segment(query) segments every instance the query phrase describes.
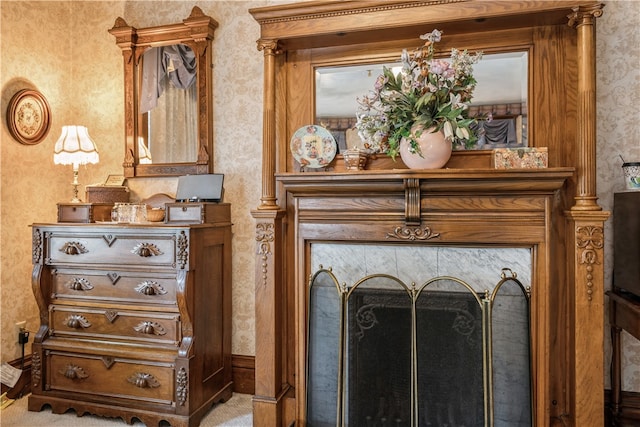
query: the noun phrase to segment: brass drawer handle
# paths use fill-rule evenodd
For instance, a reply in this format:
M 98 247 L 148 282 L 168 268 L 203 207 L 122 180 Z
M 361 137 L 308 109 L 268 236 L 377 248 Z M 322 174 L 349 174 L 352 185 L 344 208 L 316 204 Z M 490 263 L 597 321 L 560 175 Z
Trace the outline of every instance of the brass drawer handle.
M 65 321 L 66 326 L 70 328 L 76 329 L 85 328 L 91 327 L 91 323 L 83 316 L 81 315 L 75 314 L 73 315 L 69 315 Z
M 76 365 L 69 364 L 63 369 L 58 372 L 63 375 L 67 378 L 74 380 L 81 380 L 87 378 L 89 375 L 80 367 Z
M 88 291 L 93 289 L 94 287 L 86 278 L 82 278 L 76 277 L 66 283 L 66 285 L 69 289 L 77 291 Z
M 144 295 L 152 296 L 157 295 L 163 295 L 168 292 L 158 283 L 154 281 L 144 281 L 135 286 L 135 291 Z
M 152 321 L 144 321 L 139 324 L 133 328 L 136 331 L 144 334 L 153 335 L 165 335 L 166 332 L 162 325 L 156 322 Z
M 132 376 L 127 379 L 127 381 L 139 388 L 155 388 L 160 386 L 160 384 L 156 378 L 152 374 L 138 372 Z
M 84 245 L 79 242 L 73 242 L 69 241 L 71 242 L 67 242 L 58 250 L 66 254 L 71 255 L 77 255 L 81 254 L 89 252 L 88 251 L 84 246 Z
M 162 255 L 162 251 L 153 243 L 140 243 L 134 247 L 131 251 L 131 253 L 138 255 L 142 257 L 148 257 Z

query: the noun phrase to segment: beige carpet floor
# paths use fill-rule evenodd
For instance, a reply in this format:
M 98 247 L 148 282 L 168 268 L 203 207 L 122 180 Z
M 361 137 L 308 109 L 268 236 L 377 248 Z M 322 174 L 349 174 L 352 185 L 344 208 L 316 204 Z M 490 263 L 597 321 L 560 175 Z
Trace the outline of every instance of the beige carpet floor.
M 48 406 L 42 412 L 31 412 L 27 410 L 27 396 L 16 400 L 9 406 L 0 411 L 0 426 L 5 427 L 122 427 L 129 426 L 121 419 L 104 418 L 91 415 L 85 415 L 79 418 L 73 410 L 63 414 L 53 414 Z M 201 423 L 201 427 L 252 427 L 252 395 L 234 393 L 232 398 L 226 402 L 214 405 L 205 416 Z M 145 427 L 142 422 L 134 422 L 133 427 Z

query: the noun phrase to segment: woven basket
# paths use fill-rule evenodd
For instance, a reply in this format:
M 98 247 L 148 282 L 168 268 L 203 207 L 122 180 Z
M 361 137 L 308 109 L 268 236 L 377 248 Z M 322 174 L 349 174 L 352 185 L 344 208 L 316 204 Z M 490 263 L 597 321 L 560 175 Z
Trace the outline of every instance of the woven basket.
M 164 220 L 165 214 L 165 210 L 163 209 L 154 209 L 150 207 L 147 207 L 147 221 L 154 222 L 160 222 Z

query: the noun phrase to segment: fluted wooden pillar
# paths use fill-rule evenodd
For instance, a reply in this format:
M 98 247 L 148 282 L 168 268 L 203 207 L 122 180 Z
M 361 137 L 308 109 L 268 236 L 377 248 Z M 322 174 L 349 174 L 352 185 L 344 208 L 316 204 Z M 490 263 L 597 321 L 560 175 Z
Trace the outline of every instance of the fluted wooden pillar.
M 576 171 L 577 184 L 573 207 L 566 213 L 567 270 L 569 291 L 569 324 L 572 330 L 573 342 L 569 349 L 569 366 L 572 371 L 570 388 L 571 392 L 568 410 L 568 419 L 572 426 L 599 427 L 604 425 L 604 337 L 604 223 L 610 215 L 597 204 L 596 181 L 596 84 L 595 19 L 602 15 L 602 3 L 587 7 L 575 7 L 569 17 L 569 24 L 577 30 L 578 86 L 578 103 L 576 152 L 577 156 Z
M 277 41 L 273 40 L 264 40 L 262 39 L 258 41 L 258 49 L 264 52 L 264 80 L 263 84 L 264 88 L 263 111 L 263 142 L 262 165 L 262 190 L 261 203 L 258 209 L 278 209 L 275 191 L 276 144 L 276 132 L 275 107 L 276 103 L 275 88 L 275 57 L 277 49 Z
M 573 9 L 573 14 L 569 15 L 569 25 L 576 27 L 577 32 L 578 84 L 578 113 L 577 118 L 578 130 L 576 147 L 577 151 L 577 192 L 572 210 L 601 210 L 597 203 L 596 188 L 596 69 L 595 42 L 595 18 L 602 15 L 602 4 L 591 7 L 577 7 Z
M 284 397 L 290 386 L 285 381 L 283 332 L 286 321 L 284 317 L 286 303 L 282 271 L 284 242 L 283 235 L 283 220 L 285 212 L 277 205 L 275 180 L 276 162 L 276 68 L 277 40 L 261 39 L 258 43 L 258 49 L 264 52 L 263 144 L 262 165 L 262 193 L 260 206 L 251 213 L 256 220 L 255 297 L 255 337 L 255 394 L 253 398 L 253 425 L 257 427 L 270 427 L 284 425 Z

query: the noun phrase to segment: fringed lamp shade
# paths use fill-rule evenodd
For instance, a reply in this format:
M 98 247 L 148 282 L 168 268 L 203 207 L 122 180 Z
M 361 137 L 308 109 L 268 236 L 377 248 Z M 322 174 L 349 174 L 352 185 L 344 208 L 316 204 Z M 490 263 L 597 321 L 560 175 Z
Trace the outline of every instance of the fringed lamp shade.
M 54 163 L 59 164 L 66 165 L 70 164 L 77 165 L 90 163 L 95 164 L 99 162 L 99 156 L 97 148 L 95 144 L 88 134 L 88 129 L 84 126 L 63 126 L 61 136 L 57 141 L 54 148 Z
M 74 196 L 71 202 L 77 203 L 82 201 L 78 197 L 78 168 L 80 164 L 95 164 L 99 162 L 99 156 L 97 147 L 93 140 L 91 139 L 85 126 L 63 126 L 61 135 L 57 141 L 54 148 L 54 164 L 73 165 L 74 180 L 72 184 L 74 187 Z

